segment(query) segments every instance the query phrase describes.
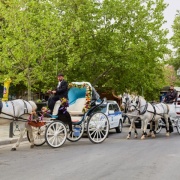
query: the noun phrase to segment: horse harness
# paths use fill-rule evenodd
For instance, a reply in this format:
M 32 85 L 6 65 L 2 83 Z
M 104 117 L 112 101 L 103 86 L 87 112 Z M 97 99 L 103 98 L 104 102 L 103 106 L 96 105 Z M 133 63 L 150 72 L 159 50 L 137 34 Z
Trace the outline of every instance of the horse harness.
M 3 104 L 1 100 L 0 102 L 0 114 L 3 114 L 9 116 L 13 118 L 13 121 L 17 121 L 18 119 L 19 118 L 21 117 L 17 117 L 15 115 L 15 109 L 14 102 L 12 101 L 8 101 L 11 102 L 13 109 L 13 116 L 6 113 L 2 112 Z M 24 114 L 28 114 L 27 104 L 26 104 L 24 100 L 22 100 L 24 104 Z M 8 119 L 10 118 L 6 118 L 4 119 Z M 8 108 L 8 103 L 7 106 Z M 21 119 L 23 119 L 22 117 Z
M 139 115 L 142 115 L 146 113 L 144 112 L 148 112 L 153 114 L 153 116 L 150 122 L 153 121 L 154 121 L 156 115 L 162 116 L 162 114 L 157 113 L 155 106 L 156 105 L 151 104 L 153 103 L 148 103 L 152 105 L 150 106 L 152 106 L 154 111 L 151 111 L 147 110 L 148 106 L 148 105 L 147 101 L 144 109 L 141 113 L 139 109 L 137 109 L 137 108 L 139 101 L 136 101 L 137 106 L 136 104 L 136 106 L 133 105 L 135 108 L 139 113 Z M 167 107 L 167 108 L 169 112 L 168 105 Z M 164 109 L 164 108 L 162 105 L 163 109 Z M 139 97 L 138 98 L 139 100 Z

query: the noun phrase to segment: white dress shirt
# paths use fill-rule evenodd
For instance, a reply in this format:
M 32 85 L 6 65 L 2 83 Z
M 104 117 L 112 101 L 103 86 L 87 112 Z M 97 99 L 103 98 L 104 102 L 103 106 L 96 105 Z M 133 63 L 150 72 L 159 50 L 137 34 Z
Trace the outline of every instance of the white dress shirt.
M 57 88 L 60 87 L 61 83 L 61 81 L 59 81 L 57 87 Z

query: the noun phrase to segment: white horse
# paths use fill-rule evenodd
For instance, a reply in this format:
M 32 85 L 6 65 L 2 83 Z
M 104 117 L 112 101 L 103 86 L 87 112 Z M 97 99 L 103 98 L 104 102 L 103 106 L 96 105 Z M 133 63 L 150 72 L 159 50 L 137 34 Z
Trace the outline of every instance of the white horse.
M 26 129 L 29 131 L 31 146 L 29 147 L 33 148 L 34 146 L 34 140 L 32 132 L 32 128 L 28 123 L 29 118 L 31 113 L 37 109 L 37 108 L 36 104 L 32 101 L 26 101 L 21 99 L 17 99 L 17 100 L 2 102 L 0 100 L 0 124 L 13 122 L 11 121 L 16 120 L 21 123 L 19 123 L 20 132 L 20 136 L 17 142 L 13 146 L 11 150 L 17 150 L 15 149 L 19 146 L 24 134 L 25 134 L 26 130 Z
M 131 123 L 127 137 L 128 140 L 131 136 L 131 132 L 133 127 L 134 129 L 134 136 L 136 139 L 138 135 L 135 124 L 135 120 L 137 119 L 138 115 L 139 112 L 135 109 L 132 110 L 131 106 L 133 105 L 131 104 L 133 100 L 136 97 L 133 95 L 131 95 L 127 93 L 124 93 L 122 97 L 122 102 L 121 106 L 124 110 L 125 115 L 127 115 L 130 119 Z
M 168 122 L 169 117 L 168 112 L 169 114 L 169 109 L 168 105 L 167 105 L 163 103 L 159 103 L 153 104 L 149 103 L 141 96 L 136 96 L 133 100 L 131 104 L 131 106 L 130 110 L 133 111 L 135 110 L 139 112 L 139 116 L 141 120 L 143 123 L 142 127 L 143 133 L 141 139 L 145 139 L 146 132 L 148 123 L 151 123 L 153 120 L 155 123 L 155 129 L 157 129 L 159 119 L 163 118 L 165 120 L 167 129 L 166 136 L 168 136 L 170 135 L 169 128 L 169 120 Z M 153 130 L 152 132 L 150 132 L 152 137 L 155 137 L 154 132 Z

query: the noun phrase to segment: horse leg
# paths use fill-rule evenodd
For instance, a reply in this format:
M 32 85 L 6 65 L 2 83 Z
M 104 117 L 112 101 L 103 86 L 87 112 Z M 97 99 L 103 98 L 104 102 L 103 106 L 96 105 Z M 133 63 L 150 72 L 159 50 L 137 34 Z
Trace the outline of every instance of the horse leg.
M 155 121 L 155 127 L 153 132 L 151 136 L 153 138 L 157 137 L 155 136 L 158 126 L 158 121 Z
M 145 136 L 148 134 L 146 133 L 147 127 L 147 120 L 145 120 L 144 123 L 143 133 L 141 137 L 141 140 L 145 139 Z
M 29 124 L 26 124 L 26 127 L 29 134 L 30 142 L 31 143 L 30 148 L 34 148 L 34 139 L 33 135 L 32 128 Z
M 156 123 L 158 121 L 154 121 L 150 123 L 153 125 L 152 126 L 152 130 L 151 135 L 152 138 L 155 138 L 155 134 L 156 128 L 155 129 Z
M 134 119 L 132 119 L 131 123 L 127 137 L 127 139 L 130 139 L 131 135 L 131 132 L 133 127 Z
M 26 131 L 26 130 L 25 126 L 23 129 L 21 126 L 20 131 L 20 136 L 17 141 L 13 146 L 11 150 L 12 151 L 16 151 L 16 148 L 19 147 L 20 143 L 21 142 Z
M 173 127 L 172 122 L 168 116 L 169 128 L 170 133 L 173 132 Z
M 138 134 L 136 128 L 134 121 L 133 122 L 134 134 L 134 138 L 137 138 Z
M 168 115 L 164 115 L 164 118 L 166 122 L 166 136 L 170 136 L 169 127 Z
M 152 132 L 153 126 L 152 122 L 150 122 L 150 130 L 148 134 L 147 133 L 147 137 L 151 137 L 152 136 Z

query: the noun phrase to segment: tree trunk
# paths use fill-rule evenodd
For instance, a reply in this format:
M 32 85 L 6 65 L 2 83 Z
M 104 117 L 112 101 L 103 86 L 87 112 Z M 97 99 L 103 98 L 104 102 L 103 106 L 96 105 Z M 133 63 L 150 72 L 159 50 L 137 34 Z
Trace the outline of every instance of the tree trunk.
M 28 81 L 28 95 L 27 100 L 29 100 L 27 101 L 32 100 L 31 93 L 31 83 L 30 72 L 29 71 L 31 70 L 28 70 L 28 79 L 27 77 Z

